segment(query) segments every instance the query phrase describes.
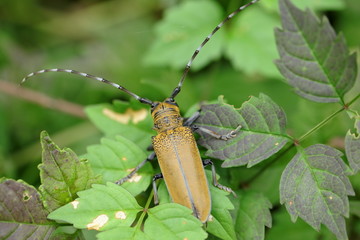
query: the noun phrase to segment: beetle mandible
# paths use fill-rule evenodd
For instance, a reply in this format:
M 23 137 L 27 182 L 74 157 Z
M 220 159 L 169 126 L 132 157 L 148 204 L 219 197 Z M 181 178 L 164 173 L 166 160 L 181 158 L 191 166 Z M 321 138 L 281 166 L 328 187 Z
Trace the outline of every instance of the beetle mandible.
M 202 131 L 218 139 L 225 140 L 235 137 L 241 127 L 239 126 L 225 135 L 221 135 L 206 128 L 192 125 L 194 121 L 198 118 L 199 112 L 195 113 L 192 117 L 184 121 L 180 114 L 180 110 L 175 100 L 179 92 L 194 60 L 200 51 L 210 39 L 224 24 L 238 13 L 247 7 L 259 1 L 260 0 L 253 0 L 242 6 L 230 14 L 219 24 L 214 29 L 203 41 L 195 51 L 186 65 L 184 72 L 178 84 L 174 89 L 170 96 L 162 102 L 152 101 L 146 98 L 143 98 L 128 90 L 122 86 L 102 78 L 74 70 L 66 69 L 45 69 L 28 74 L 20 83 L 24 83 L 30 77 L 47 72 L 65 72 L 78 75 L 96 80 L 113 86 L 128 94 L 140 102 L 151 106 L 151 113 L 154 123 L 154 128 L 157 132 L 156 136 L 152 137 L 152 146 L 154 151 L 127 176 L 117 181 L 116 184 L 121 184 L 128 180 L 148 161 L 157 158 L 160 166 L 161 172 L 153 177 L 154 196 L 154 203 L 158 205 L 157 189 L 155 180 L 163 178 L 173 202 L 177 203 L 192 209 L 194 216 L 204 223 L 209 219 L 211 208 L 211 201 L 208 184 L 203 166 L 212 165 L 212 173 L 213 185 L 228 192 L 235 194 L 231 189 L 218 183 L 216 177 L 215 168 L 212 162 L 208 159 L 202 160 L 192 131 Z

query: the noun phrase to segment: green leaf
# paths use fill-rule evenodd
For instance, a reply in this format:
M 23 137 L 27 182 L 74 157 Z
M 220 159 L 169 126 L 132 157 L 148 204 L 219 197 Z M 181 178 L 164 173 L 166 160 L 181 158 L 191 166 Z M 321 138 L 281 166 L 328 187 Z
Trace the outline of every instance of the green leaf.
M 130 226 L 134 221 L 138 212 L 142 210 L 142 207 L 138 205 L 134 197 L 127 191 L 120 186 L 112 183 L 107 183 L 106 186 L 95 184 L 89 189 L 78 193 L 79 198 L 68 204 L 50 213 L 48 218 L 59 221 L 64 221 L 72 224 L 77 228 L 84 228 L 102 231 L 119 226 Z
M 324 224 L 331 231 L 336 235 L 338 239 L 347 239 L 347 236 L 344 216 L 348 217 L 349 213 L 349 203 L 347 195 L 354 195 L 353 189 L 347 176 L 351 172 L 341 159 L 342 153 L 335 149 L 325 145 L 317 144 L 304 149 L 298 148 L 298 152 L 287 166 L 282 175 L 280 185 L 280 202 L 286 206 L 287 210 L 291 216 L 292 221 L 295 222 L 298 216 L 300 217 L 315 229 L 319 230 L 320 224 Z
M 221 97 L 218 104 L 203 105 L 201 109 L 201 116 L 196 120 L 196 125 L 207 128 L 220 134 L 225 134 L 234 129 L 240 125 L 242 127 L 235 138 L 230 139 L 226 141 L 216 139 L 205 133 L 199 132 L 202 138 L 198 140 L 200 144 L 208 149 L 206 153 L 207 156 L 219 159 L 224 160 L 223 167 L 239 166 L 247 164 L 250 167 L 268 158 L 277 152 L 288 142 L 289 138 L 285 133 L 286 121 L 285 114 L 281 108 L 273 102 L 270 98 L 261 93 L 259 98 L 252 97 L 242 105 L 240 109 L 235 109 L 234 107 L 224 103 Z
M 211 196 L 212 209 L 211 210 L 211 216 L 208 222 L 207 221 L 207 226 L 206 230 L 213 235 L 218 237 L 221 239 L 236 239 L 236 236 L 233 222 L 232 217 L 229 211 L 235 209 L 228 197 L 229 193 L 218 188 L 213 185 L 211 180 L 212 178 L 211 171 L 206 171 L 207 176 L 209 184 Z
M 350 166 L 354 172 L 354 175 L 359 171 L 360 167 L 360 134 L 360 119 L 359 115 L 355 121 L 355 123 L 356 133 L 351 133 L 350 130 L 348 132 L 345 138 L 345 149 L 347 158 L 349 162 Z
M 319 0 L 315 1 L 311 0 L 293 0 L 293 3 L 299 7 L 304 9 L 306 7 L 313 9 L 322 10 L 337 10 L 345 8 L 345 2 L 342 0 Z
M 202 1 L 187 1 L 166 11 L 164 19 L 156 26 L 156 40 L 145 57 L 145 63 L 151 65 L 170 66 L 174 68 L 185 68 L 185 66 L 196 49 L 200 44 L 208 35 L 222 20 L 222 11 L 220 6 L 214 1 Z M 200 53 L 196 60 L 196 64 L 192 65 L 192 69 L 198 69 L 206 65 L 211 61 L 220 57 L 222 48 L 225 40 L 223 31 L 219 31 L 214 38 L 211 39 L 211 47 L 208 47 L 204 53 Z
M 212 184 L 212 172 L 209 170 L 205 170 L 209 186 L 211 197 L 211 205 L 212 203 L 211 215 L 207 224 L 206 230 L 210 233 L 222 239 L 236 239 L 233 221 L 229 211 L 235 208 L 227 196 L 229 193 L 220 189 L 216 187 Z M 168 203 L 171 203 L 171 199 L 167 190 L 165 182 L 161 182 L 158 186 L 158 194 L 160 202 L 160 205 Z
M 48 212 L 43 206 L 40 195 L 36 189 L 22 181 L 16 181 L 8 179 L 0 179 L 0 186 L 0 239 L 14 239 L 19 240 L 24 239 L 49 239 L 51 234 L 55 229 L 54 223 L 48 220 L 47 219 Z
M 350 212 L 351 214 L 356 216 L 359 217 L 360 217 L 360 201 L 356 200 L 352 200 L 354 201 L 350 201 Z
M 317 240 L 322 239 L 319 233 L 315 231 L 307 224 L 304 221 L 300 220 L 294 223 L 290 220 L 289 215 L 286 211 L 285 208 L 281 207 L 276 211 L 272 215 L 274 224 L 276 223 L 266 234 L 266 240 L 276 240 L 283 239 L 286 235 L 285 239 L 298 240 Z
M 261 4 L 256 6 L 255 5 L 241 13 L 238 17 L 235 18 L 233 24 L 229 24 L 228 41 L 225 47 L 225 54 L 236 70 L 242 70 L 248 74 L 262 74 L 266 76 L 275 77 L 279 78 L 280 76 L 278 71 L 272 62 L 277 56 L 273 31 L 274 27 L 278 25 L 278 19 L 276 15 L 267 11 L 263 11 L 259 6 L 266 2 L 261 2 Z
M 239 200 L 240 204 L 236 220 L 235 228 L 237 233 L 238 239 L 245 239 L 243 240 L 252 239 L 265 239 L 265 230 L 264 226 L 271 228 L 272 224 L 271 214 L 269 208 L 273 207 L 270 202 L 270 201 L 261 194 L 252 192 L 246 192 L 241 195 Z
M 311 0 L 292 0 L 293 4 L 302 9 L 309 8 L 315 10 L 319 10 L 323 11 L 330 10 L 340 10 L 345 8 L 346 6 L 344 1 L 342 0 L 315 0 L 317 1 Z M 271 1 L 267 1 L 261 2 L 262 4 L 261 5 L 269 9 L 269 10 L 276 11 L 278 8 L 278 2 L 277 0 L 273 0 Z
M 151 239 L 158 240 L 178 239 L 180 240 L 187 239 L 191 240 L 192 239 L 196 240 L 205 239 L 207 235 L 202 228 L 202 223 L 196 218 L 192 214 L 192 210 L 186 207 L 173 203 L 168 203 L 166 204 L 162 204 L 148 210 L 148 218 L 144 225 L 144 231 Z
M 280 0 L 279 2 L 281 13 L 283 30 L 277 29 L 275 31 L 277 46 L 281 59 L 276 61 L 276 65 L 281 73 L 294 88 L 299 95 L 310 100 L 320 102 L 344 102 L 343 97 L 346 92 L 351 89 L 354 84 L 357 75 L 356 54 L 349 56 L 347 47 L 343 35 L 336 36 L 336 34 L 325 16 L 321 22 L 308 10 L 302 11 L 297 8 L 287 0 Z
M 150 238 L 143 232 L 137 228 L 129 227 L 124 227 L 118 226 L 118 227 L 102 232 L 96 235 L 97 239 L 102 240 L 116 239 L 127 240 L 150 240 Z
M 85 111 L 90 119 L 96 126 L 99 129 L 109 137 L 113 137 L 117 135 L 120 135 L 134 142 L 138 145 L 144 149 L 150 145 L 151 141 L 152 129 L 151 130 L 152 122 L 151 117 L 148 110 L 143 108 L 141 109 L 135 109 L 133 105 L 129 105 L 124 103 L 117 102 L 117 107 L 109 104 L 102 104 L 86 107 Z
M 128 175 L 131 171 L 134 168 L 141 162 L 146 159 L 146 155 L 135 143 L 120 136 L 117 136 L 115 141 L 104 137 L 101 141 L 101 145 L 93 145 L 87 148 L 87 157 L 91 163 L 92 167 L 97 174 L 102 174 L 104 182 L 114 182 Z M 136 195 L 147 189 L 151 182 L 151 180 L 154 174 L 152 167 L 150 163 L 146 163 L 129 181 L 125 182 L 122 186 L 123 187 L 135 196 Z
M 83 159 L 79 160 L 75 153 L 69 148 L 61 149 L 51 140 L 47 132 L 43 131 L 41 134 L 41 143 L 43 151 L 42 154 L 42 164 L 39 165 L 41 180 L 42 184 L 39 189 L 44 199 L 44 206 L 50 211 L 52 211 L 75 199 L 77 192 L 89 188 L 94 183 L 100 183 L 100 176 L 95 177 L 87 160 Z

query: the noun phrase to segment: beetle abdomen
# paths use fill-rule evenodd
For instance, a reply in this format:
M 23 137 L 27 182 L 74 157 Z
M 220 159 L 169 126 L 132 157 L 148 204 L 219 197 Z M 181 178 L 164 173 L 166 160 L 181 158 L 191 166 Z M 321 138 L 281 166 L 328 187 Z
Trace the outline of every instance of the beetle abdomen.
M 162 132 L 153 138 L 153 146 L 168 190 L 173 202 L 178 203 L 193 210 L 195 216 L 199 218 L 202 222 L 206 222 L 211 210 L 211 201 L 208 184 L 200 155 L 192 132 L 189 127 L 179 127 Z

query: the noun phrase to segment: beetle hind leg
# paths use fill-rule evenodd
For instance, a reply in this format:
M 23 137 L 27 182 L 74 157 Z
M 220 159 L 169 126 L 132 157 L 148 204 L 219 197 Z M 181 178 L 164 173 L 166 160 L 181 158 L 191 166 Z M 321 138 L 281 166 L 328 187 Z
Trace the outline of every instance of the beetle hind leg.
M 206 159 L 202 161 L 204 162 L 203 163 L 204 167 L 211 165 L 212 171 L 212 175 L 213 185 L 218 188 L 227 192 L 232 193 L 234 197 L 237 197 L 236 193 L 230 188 L 221 184 L 217 181 L 216 175 L 216 171 L 215 167 L 213 163 L 210 159 Z

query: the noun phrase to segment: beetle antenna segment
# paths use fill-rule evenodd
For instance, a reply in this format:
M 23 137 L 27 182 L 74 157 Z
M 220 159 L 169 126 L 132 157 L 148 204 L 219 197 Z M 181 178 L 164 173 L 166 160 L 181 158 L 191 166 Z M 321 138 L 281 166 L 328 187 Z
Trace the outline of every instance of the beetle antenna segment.
M 126 93 L 139 101 L 139 102 L 144 103 L 149 105 L 153 105 L 153 103 L 150 99 L 143 98 L 137 95 L 120 85 L 112 82 L 103 78 L 92 75 L 74 70 L 66 69 L 44 69 L 39 71 L 33 72 L 29 74 L 24 78 L 22 80 L 20 84 L 23 84 L 29 78 L 35 75 L 36 75 L 48 72 L 64 72 L 82 76 L 88 78 L 96 80 L 112 86 Z
M 240 12 L 249 6 L 261 0 L 252 0 L 252 1 L 240 7 L 236 10 L 230 14 L 220 23 L 216 26 L 213 30 L 204 40 L 200 45 L 195 51 L 190 59 L 186 65 L 182 76 L 177 86 L 173 91 L 170 97 L 171 98 L 175 98 L 180 91 L 184 81 L 189 71 L 194 60 L 200 51 L 206 44 L 215 33 L 228 21 L 233 18 L 236 14 Z

